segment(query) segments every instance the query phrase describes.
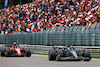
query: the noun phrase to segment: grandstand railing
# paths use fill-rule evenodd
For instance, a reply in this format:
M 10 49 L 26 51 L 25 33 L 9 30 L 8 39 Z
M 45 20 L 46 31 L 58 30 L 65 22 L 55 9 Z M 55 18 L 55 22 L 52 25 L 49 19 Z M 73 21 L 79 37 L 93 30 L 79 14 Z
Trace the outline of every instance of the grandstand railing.
M 23 44 L 38 45 L 54 45 L 63 46 L 69 44 L 73 45 L 74 46 L 100 46 L 100 24 L 98 23 L 99 24 L 88 25 L 90 26 L 85 26 L 69 27 L 55 27 L 51 29 L 42 31 L 40 32 L 31 33 L 21 32 L 17 32 L 14 34 L 0 34 L 0 43 L 3 44 L 13 44 L 14 40 L 15 41 L 19 44 Z

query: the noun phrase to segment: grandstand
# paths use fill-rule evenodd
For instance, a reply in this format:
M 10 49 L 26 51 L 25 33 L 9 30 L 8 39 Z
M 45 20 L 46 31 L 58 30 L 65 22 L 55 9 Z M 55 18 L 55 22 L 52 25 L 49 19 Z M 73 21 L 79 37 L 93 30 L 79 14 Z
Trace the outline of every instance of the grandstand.
M 0 30 L 1 36 L 0 34 L 1 40 L 0 38 L 0 43 L 5 44 L 3 43 L 10 44 L 14 42 L 12 41 L 19 40 L 17 41 L 21 44 L 29 44 L 38 45 L 36 44 L 43 45 L 54 45 L 52 44 L 59 45 L 65 45 L 69 43 L 76 46 L 100 46 L 99 35 L 100 31 L 100 23 L 99 25 L 100 19 L 100 1 L 98 0 L 45 0 L 47 1 L 41 0 L 36 0 L 38 1 L 33 1 L 33 2 L 20 5 L 14 5 L 10 7 L 5 8 L 0 10 Z

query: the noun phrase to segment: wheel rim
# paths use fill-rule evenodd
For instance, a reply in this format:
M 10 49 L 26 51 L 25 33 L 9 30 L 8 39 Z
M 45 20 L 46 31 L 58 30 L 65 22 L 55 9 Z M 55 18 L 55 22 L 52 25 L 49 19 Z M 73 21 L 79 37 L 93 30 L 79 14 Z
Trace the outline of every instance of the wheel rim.
M 59 52 L 59 51 L 57 51 L 57 62 L 59 59 L 59 55 L 60 57 Z
M 49 59 L 51 59 L 51 55 L 49 50 Z

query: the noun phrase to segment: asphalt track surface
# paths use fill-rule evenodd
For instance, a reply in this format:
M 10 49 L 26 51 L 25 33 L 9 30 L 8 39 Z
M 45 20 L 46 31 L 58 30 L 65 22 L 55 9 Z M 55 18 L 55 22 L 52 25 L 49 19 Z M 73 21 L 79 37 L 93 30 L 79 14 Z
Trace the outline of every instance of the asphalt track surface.
M 48 60 L 48 56 L 46 55 L 33 55 L 30 57 L 0 57 L 0 67 L 100 67 L 100 59 L 92 59 L 92 60 L 88 62 L 89 61 L 50 61 Z

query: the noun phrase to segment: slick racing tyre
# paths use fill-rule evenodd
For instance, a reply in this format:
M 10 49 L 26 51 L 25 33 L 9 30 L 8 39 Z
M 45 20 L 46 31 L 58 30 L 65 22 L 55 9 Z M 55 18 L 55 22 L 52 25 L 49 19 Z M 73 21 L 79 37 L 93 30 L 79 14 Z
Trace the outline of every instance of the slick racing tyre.
M 9 56 L 10 54 L 10 48 L 6 47 L 5 54 L 6 52 L 5 56 Z
M 80 50 L 75 50 L 78 56 L 80 56 Z
M 51 49 L 49 52 L 48 57 L 49 55 L 49 60 L 55 60 L 56 58 L 56 50 L 55 49 Z
M 83 60 L 85 61 L 90 61 L 91 57 L 91 56 L 88 50 L 84 50 L 83 53 L 83 57 L 87 58 L 85 59 Z
M 57 53 L 57 57 L 56 60 L 58 61 L 63 59 L 60 58 L 64 56 L 64 54 L 63 50 L 58 50 Z
M 5 48 L 3 48 L 5 47 L 1 48 L 1 57 L 4 56 L 5 56 Z
M 64 54 L 62 50 L 59 50 L 59 53 L 60 57 L 63 57 Z
M 30 57 L 31 56 L 31 52 L 29 48 L 27 48 L 26 51 L 26 57 Z

